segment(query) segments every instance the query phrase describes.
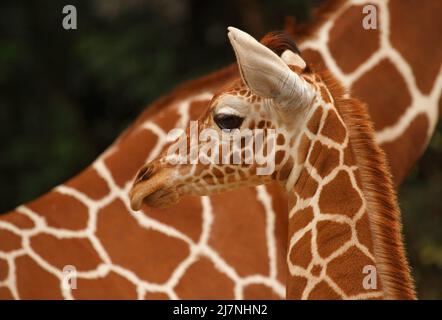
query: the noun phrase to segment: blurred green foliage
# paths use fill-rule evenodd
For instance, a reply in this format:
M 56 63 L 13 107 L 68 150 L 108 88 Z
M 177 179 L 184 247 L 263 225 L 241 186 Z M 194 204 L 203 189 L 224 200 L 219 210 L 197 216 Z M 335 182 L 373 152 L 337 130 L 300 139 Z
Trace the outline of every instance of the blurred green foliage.
M 439 124 L 425 153 L 401 187 L 399 194 L 399 201 L 403 217 L 403 229 L 405 237 L 405 241 L 414 277 L 416 281 L 419 298 L 426 299 L 442 299 L 442 166 L 442 123 Z
M 216 69 L 233 61 L 233 54 L 226 41 L 226 26 L 233 25 L 247 30 L 258 38 L 268 31 L 282 28 L 285 15 L 293 15 L 299 22 L 308 20 L 310 10 L 321 1 L 298 0 L 258 1 L 253 0 L 223 1 L 183 0 L 83 0 L 74 1 L 34 0 L 23 1 L 3 0 L 0 4 L 0 212 L 8 210 L 21 203 L 31 200 L 76 174 L 93 161 L 135 118 L 145 106 L 183 81 Z M 408 250 L 420 298 L 442 298 L 442 228 L 441 191 L 442 130 L 440 126 L 426 153 L 401 189 L 400 202 L 404 217 L 404 229 Z M 78 11 L 78 30 L 65 31 L 62 27 L 62 7 L 68 4 L 74 4 Z

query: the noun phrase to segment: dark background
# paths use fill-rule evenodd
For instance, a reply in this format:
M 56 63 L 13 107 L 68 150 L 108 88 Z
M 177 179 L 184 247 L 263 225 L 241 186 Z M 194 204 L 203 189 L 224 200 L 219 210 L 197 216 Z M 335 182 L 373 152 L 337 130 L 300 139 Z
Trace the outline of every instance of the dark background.
M 259 1 L 252 0 L 224 1 L 190 0 L 90 0 L 65 2 L 56 0 L 23 1 L 2 0 L 0 4 L 0 213 L 40 195 L 74 175 L 90 164 L 135 118 L 145 106 L 183 81 L 206 73 L 232 62 L 234 57 L 226 38 L 226 26 L 231 25 L 243 28 L 256 37 L 260 37 L 268 31 L 282 28 L 285 15 L 293 15 L 299 21 L 309 21 L 311 11 L 320 1 L 297 0 Z M 442 129 L 440 124 L 427 151 L 401 188 L 400 197 L 406 242 L 420 298 L 442 299 L 442 212 L 441 208 L 442 188 Z M 78 30 L 65 31 L 62 27 L 62 7 L 68 4 L 76 5 L 78 15 Z

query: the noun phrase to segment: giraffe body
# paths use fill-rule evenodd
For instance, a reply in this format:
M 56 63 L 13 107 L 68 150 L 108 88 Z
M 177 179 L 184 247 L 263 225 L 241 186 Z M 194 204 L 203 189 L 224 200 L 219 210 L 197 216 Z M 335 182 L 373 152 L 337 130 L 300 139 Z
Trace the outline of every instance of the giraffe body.
M 78 299 L 97 298 L 227 298 L 280 298 L 285 296 L 285 280 L 287 217 L 286 196 L 277 183 L 198 199 L 186 198 L 173 208 L 161 210 L 146 210 L 144 214 L 133 214 L 128 205 L 127 192 L 138 168 L 145 162 L 154 159 L 165 145 L 165 133 L 173 127 L 185 127 L 189 120 L 195 120 L 205 109 L 214 92 L 237 76 L 235 65 L 209 76 L 188 83 L 154 104 L 101 156 L 81 174 L 39 198 L 0 217 L 0 298 L 74 298 Z M 439 22 L 440 2 L 387 1 L 358 1 L 339 1 L 316 22 L 299 42 L 301 51 L 307 61 L 333 70 L 334 76 L 351 89 L 352 93 L 368 103 L 370 114 L 375 123 L 377 140 L 386 152 L 392 168 L 395 184 L 399 185 L 413 164 L 423 152 L 437 121 L 442 99 L 440 80 L 437 69 L 441 62 L 437 28 L 431 29 L 426 26 Z M 361 6 L 368 3 L 376 3 L 380 8 L 379 30 L 360 35 Z M 79 266 L 77 290 L 64 290 L 60 285 L 63 267 L 70 264 Z M 421 36 L 415 21 L 410 21 L 409 11 L 413 11 L 417 20 L 425 21 L 425 37 Z M 381 82 L 390 100 L 380 97 L 372 85 Z M 349 45 L 358 58 L 346 65 L 351 59 L 344 57 Z M 357 38 L 368 35 L 370 47 L 358 45 Z M 132 255 L 128 248 L 145 247 L 143 254 Z M 162 245 L 157 252 L 147 244 L 156 242 Z M 232 213 L 244 202 L 241 217 Z M 430 53 L 432 64 L 421 62 Z M 203 273 L 213 280 L 209 283 L 200 277 Z M 383 46 L 376 45 L 382 36 Z M 386 105 L 390 106 L 388 113 L 384 112 Z M 406 46 L 412 42 L 412 50 Z M 170 256 L 161 254 L 170 251 Z

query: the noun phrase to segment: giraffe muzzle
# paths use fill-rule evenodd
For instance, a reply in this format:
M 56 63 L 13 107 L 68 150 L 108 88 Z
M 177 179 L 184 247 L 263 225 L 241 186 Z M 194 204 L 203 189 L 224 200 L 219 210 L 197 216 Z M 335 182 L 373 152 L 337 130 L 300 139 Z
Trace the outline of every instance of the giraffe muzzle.
M 179 195 L 175 188 L 173 187 L 172 170 L 167 168 L 160 168 L 152 164 L 150 164 L 141 168 L 135 179 L 135 181 L 129 193 L 130 203 L 132 210 L 139 211 L 144 203 L 151 207 L 160 208 L 164 208 L 177 203 L 179 199 Z

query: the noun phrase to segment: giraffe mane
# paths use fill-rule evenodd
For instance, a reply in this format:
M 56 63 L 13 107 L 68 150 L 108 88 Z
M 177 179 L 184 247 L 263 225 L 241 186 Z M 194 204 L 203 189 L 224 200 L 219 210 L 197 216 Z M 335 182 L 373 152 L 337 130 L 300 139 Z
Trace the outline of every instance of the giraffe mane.
M 397 202 L 397 198 L 385 153 L 375 142 L 374 127 L 369 115 L 365 104 L 355 98 L 345 98 L 345 90 L 341 85 L 327 70 L 319 72 L 322 79 L 328 87 L 335 102 L 335 105 L 349 132 L 350 144 L 360 172 L 363 192 L 366 199 L 375 256 L 386 299 L 416 299 L 414 284 L 410 274 L 411 271 L 406 257 L 402 235 L 401 213 Z
M 274 31 L 268 33 L 262 38 L 260 42 L 267 47 L 280 56 L 285 50 L 290 50 L 295 53 L 300 54 L 300 52 L 292 36 L 285 31 Z

